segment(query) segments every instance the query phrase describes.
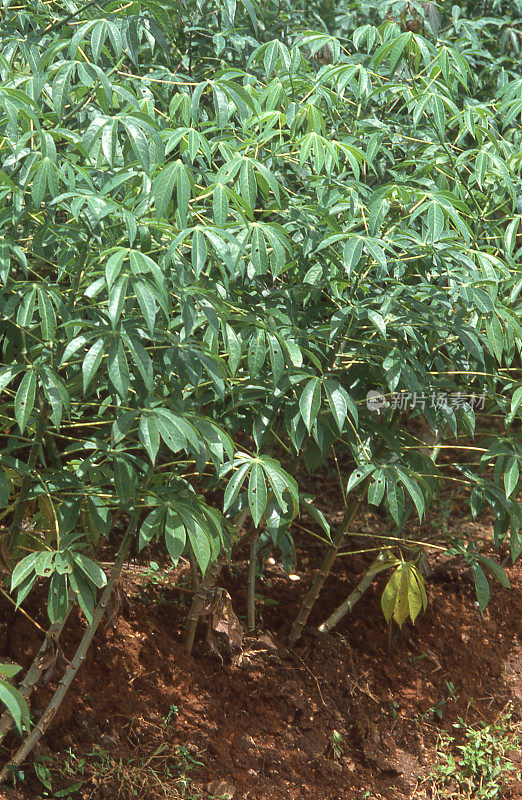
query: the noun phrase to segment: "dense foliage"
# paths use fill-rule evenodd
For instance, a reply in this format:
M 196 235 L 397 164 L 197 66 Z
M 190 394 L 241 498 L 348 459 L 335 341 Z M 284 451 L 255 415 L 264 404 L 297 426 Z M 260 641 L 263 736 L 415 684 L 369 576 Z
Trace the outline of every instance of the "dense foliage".
M 451 474 L 459 491 L 468 491 L 474 516 L 489 505 L 495 513 L 495 544 L 509 536 L 513 559 L 522 549 L 517 491 L 522 450 L 517 415 L 522 399 L 519 247 L 522 95 L 520 4 L 351 3 L 236 0 L 138 0 L 12 4 L 5 0 L 0 21 L 0 289 L 2 362 L 0 373 L 2 436 L 0 498 L 5 529 L 1 554 L 18 604 L 26 598 L 36 581 L 49 580 L 48 617 L 56 624 L 76 599 L 90 622 L 106 577 L 97 560 L 108 539 L 123 554 L 134 537 L 141 549 L 161 539 L 174 561 L 185 554 L 202 573 L 231 547 L 249 512 L 257 552 L 270 541 L 292 563 L 292 519 L 312 517 L 333 557 L 360 501 L 386 506 L 391 522 L 386 559 L 373 569 L 394 568 L 382 601 L 386 618 L 414 618 L 426 601 L 418 545 L 405 546 L 404 524 L 414 511 L 421 519 L 449 462 L 438 468 L 435 457 L 445 446 L 460 454 Z M 298 481 L 305 468 L 313 473 L 327 464 L 336 467 L 346 511 L 344 524 L 334 533 Z M 505 583 L 503 571 L 472 545 L 452 545 L 472 565 L 481 608 L 490 595 L 483 567 Z

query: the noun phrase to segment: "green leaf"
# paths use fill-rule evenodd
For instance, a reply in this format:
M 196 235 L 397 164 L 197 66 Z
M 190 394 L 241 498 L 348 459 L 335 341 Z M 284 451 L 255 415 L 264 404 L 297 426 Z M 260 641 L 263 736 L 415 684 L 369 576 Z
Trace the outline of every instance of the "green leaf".
M 85 578 L 83 572 L 76 566 L 68 577 L 69 583 L 72 590 L 76 596 L 80 607 L 85 615 L 88 623 L 91 624 L 95 606 L 95 597 L 91 586 Z
M 37 380 L 35 369 L 28 369 L 25 373 L 17 390 L 14 401 L 14 414 L 21 433 L 23 433 L 35 404 Z
M 346 243 L 343 250 L 343 255 L 344 267 L 349 278 L 359 263 L 363 252 L 364 240 L 360 237 L 351 237 Z
M 40 577 L 49 577 L 54 571 L 54 564 L 53 566 L 54 555 L 52 551 L 43 551 L 38 553 L 34 566 L 35 573 Z
M 504 474 L 504 484 L 506 495 L 506 497 L 510 497 L 518 486 L 519 478 L 519 467 L 517 458 L 513 456 L 507 462 Z
M 248 489 L 248 498 L 249 506 L 253 521 L 255 526 L 258 527 L 266 508 L 267 502 L 267 490 L 265 478 L 262 466 L 259 462 L 254 462 L 250 471 Z
M 368 491 L 368 502 L 373 505 L 378 506 L 380 505 L 384 497 L 386 482 L 385 475 L 383 470 L 377 469 L 373 475 L 373 481 L 369 484 Z
M 489 571 L 494 578 L 505 588 L 510 588 L 511 586 L 509 579 L 504 570 L 501 566 L 491 559 L 481 555 L 477 557 L 482 566 Z
M 327 378 L 323 383 L 330 408 L 335 421 L 340 432 L 342 432 L 347 414 L 347 403 L 346 394 L 337 382 Z
M 99 368 L 106 350 L 107 342 L 106 338 L 100 338 L 90 347 L 85 357 L 82 365 L 83 385 L 84 394 L 86 393 Z
M 81 553 L 77 551 L 72 553 L 72 556 L 74 560 L 86 577 L 88 581 L 98 588 L 103 588 L 107 582 L 106 576 L 101 567 L 93 561 Z
M 126 400 L 130 387 L 130 375 L 126 356 L 120 337 L 111 339 L 108 355 L 108 360 L 107 364 L 109 381 L 122 400 Z
M 480 610 L 483 612 L 488 604 L 490 596 L 490 590 L 488 581 L 482 569 L 475 563 L 472 568 L 477 598 Z
M 178 166 L 176 179 L 177 199 L 177 207 L 181 220 L 182 226 L 186 226 L 187 217 L 191 192 L 191 188 L 189 176 L 187 168 L 181 163 Z
M 140 419 L 138 435 L 141 442 L 145 448 L 153 465 L 155 464 L 156 459 L 160 443 L 160 436 L 157 423 L 153 416 L 149 414 L 142 414 Z
M 277 337 L 271 334 L 267 334 L 267 339 L 269 347 L 270 364 L 271 364 L 274 386 L 278 385 L 285 371 L 285 361 L 281 345 Z
M 136 490 L 136 474 L 134 469 L 130 462 L 125 458 L 121 456 L 116 456 L 113 461 L 114 485 L 118 499 L 123 506 L 126 506 L 134 501 Z
M 241 465 L 232 475 L 228 482 L 224 492 L 223 511 L 226 512 L 235 501 L 241 489 L 245 477 L 251 467 L 251 463 L 248 462 Z
M 152 510 L 142 522 L 139 532 L 138 541 L 139 551 L 149 544 L 154 537 L 159 535 L 166 517 L 166 509 L 163 507 L 159 507 Z
M 263 330 L 258 328 L 251 338 L 248 353 L 248 366 L 251 377 L 256 377 L 260 372 L 265 362 L 266 356 L 265 332 Z
M 52 341 L 55 337 L 57 325 L 56 315 L 52 304 L 46 292 L 41 287 L 37 287 L 38 301 L 38 307 L 41 320 L 41 327 L 42 337 L 44 341 Z
M 127 255 L 128 251 L 123 249 L 120 249 L 112 255 L 110 257 L 107 261 L 105 269 L 105 275 L 108 289 L 110 290 L 114 282 L 118 277 L 121 271 L 123 263 Z
M 150 288 L 144 281 L 139 280 L 135 280 L 132 284 L 139 305 L 151 336 L 154 336 L 157 310 L 157 305 L 155 297 Z
M 176 566 L 185 549 L 186 541 L 186 530 L 183 522 L 179 515 L 171 509 L 167 509 L 165 523 L 165 541 L 168 552 L 175 566 Z
M 386 480 L 387 484 L 386 495 L 387 506 L 390 513 L 397 526 L 400 526 L 404 511 L 404 493 L 401 487 L 397 485 L 395 481 L 388 477 Z
M 17 729 L 21 734 L 23 725 L 28 729 L 30 725 L 30 712 L 26 701 L 23 697 L 20 692 L 4 680 L 0 680 L 0 701 L 7 709 L 11 715 Z
M 0 675 L 4 678 L 12 678 L 16 675 L 21 671 L 21 667 L 15 664 L 6 664 L 0 663 Z
M 24 294 L 20 307 L 17 313 L 17 324 L 24 328 L 31 325 L 35 307 L 37 294 L 36 288 L 32 287 L 29 291 Z
M 115 328 L 120 318 L 125 302 L 127 295 L 127 291 L 129 280 L 127 276 L 122 276 L 117 279 L 111 288 L 108 301 L 108 312 L 112 327 Z
M 198 278 L 205 265 L 208 253 L 207 247 L 203 233 L 199 228 L 196 228 L 192 240 L 192 255 L 191 253 L 192 263 L 196 278 Z
M 257 183 L 255 177 L 254 170 L 250 159 L 244 159 L 241 166 L 240 173 L 240 183 L 241 195 L 245 201 L 252 213 L 255 209 L 257 190 Z M 259 231 L 255 227 L 254 232 Z
M 11 592 L 25 580 L 29 576 L 34 572 L 35 564 L 39 554 L 40 553 L 36 552 L 26 556 L 17 563 L 13 570 L 11 577 Z
M 88 497 L 88 523 L 90 527 L 90 539 L 95 547 L 102 536 L 106 538 L 109 536 L 111 528 L 111 515 L 109 510 L 100 497 Z
M 5 508 L 8 504 L 10 496 L 10 489 L 9 482 L 7 479 L 6 474 L 2 468 L 0 468 L 0 507 Z
M 123 338 L 133 363 L 137 368 L 147 391 L 152 391 L 154 380 L 154 369 L 152 360 L 138 338 L 128 336 L 124 331 Z
M 217 227 L 222 228 L 225 226 L 229 212 L 229 203 L 225 187 L 221 184 L 217 184 L 213 192 L 213 216 L 214 222 Z
M 123 117 L 122 122 L 127 132 L 133 150 L 135 155 L 145 172 L 149 175 L 151 162 L 151 146 L 147 137 L 141 127 L 129 117 Z
M 406 489 L 413 501 L 417 510 L 420 522 L 422 518 L 425 508 L 425 503 L 423 494 L 419 487 L 412 478 L 408 475 L 404 469 L 397 467 L 396 469 L 400 480 Z
M 300 413 L 309 433 L 316 419 L 320 409 L 321 401 L 321 382 L 319 378 L 311 378 L 307 383 L 300 397 L 299 402 Z
M 52 624 L 64 620 L 68 609 L 68 576 L 55 572 L 50 581 L 47 603 L 48 616 Z
M 4 366 L 0 368 L 0 392 L 2 392 L 9 384 L 13 378 L 23 370 L 23 366 L 19 365 L 13 366 Z
M 185 524 L 190 544 L 197 562 L 203 575 L 204 575 L 211 560 L 212 554 L 212 550 L 209 537 L 200 524 L 192 517 L 187 518 L 187 515 L 184 515 Z
M 178 165 L 172 164 L 161 169 L 153 180 L 152 189 L 154 197 L 156 213 L 158 218 L 162 218 L 166 216 L 166 212 L 173 196 L 174 188 L 176 186 Z
M 444 228 L 445 221 L 443 211 L 439 204 L 432 202 L 428 205 L 427 224 L 431 240 L 434 242 L 439 240 Z
M 290 476 L 275 460 L 264 457 L 262 461 L 262 467 L 273 491 L 279 506 L 284 515 L 287 511 L 287 504 L 283 496 L 286 491 L 289 494 L 292 501 L 293 509 L 293 518 L 297 515 L 299 508 L 299 492 L 298 485 L 295 479 Z

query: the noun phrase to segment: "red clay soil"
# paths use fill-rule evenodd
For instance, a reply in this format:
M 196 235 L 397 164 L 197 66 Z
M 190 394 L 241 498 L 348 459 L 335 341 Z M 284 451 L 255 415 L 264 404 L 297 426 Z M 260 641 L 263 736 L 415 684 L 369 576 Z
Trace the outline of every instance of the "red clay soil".
M 291 580 L 277 563 L 270 566 L 258 592 L 278 605 L 257 601 L 261 633 L 247 641 L 240 656 L 224 663 L 211 653 L 202 628 L 192 657 L 184 653 L 179 636 L 188 598 L 175 587 L 176 572 L 163 582 L 145 583 L 128 573 L 124 583 L 130 606 L 111 628 L 100 628 L 87 659 L 35 756 L 49 771 L 54 791 L 84 781 L 70 797 L 94 800 L 233 797 L 237 800 L 346 800 L 367 798 L 458 797 L 457 793 L 436 794 L 429 779 L 441 730 L 450 731 L 459 716 L 471 724 L 498 719 L 503 709 L 510 708 L 515 727 L 522 718 L 522 568 L 508 569 L 512 590 L 492 584 L 492 598 L 483 618 L 476 607 L 473 586 L 464 580 L 429 584 L 429 611 L 416 623 L 388 633 L 379 604 L 384 577 L 380 578 L 333 634 L 321 636 L 311 632 L 348 594 L 369 561 L 348 559 L 335 566 L 303 638 L 293 652 L 286 645 L 288 630 L 310 581 L 307 561 L 318 553 L 306 548 L 298 552 L 298 580 Z M 28 666 L 39 644 L 39 635 L 25 618 L 2 606 L 0 654 Z M 15 788 L 4 787 L 5 798 L 52 798 L 29 763 Z M 245 613 L 243 567 L 222 580 L 240 617 Z M 65 658 L 71 658 L 82 631 L 80 616 L 70 620 L 62 639 Z M 32 699 L 32 714 L 44 708 L 56 685 L 55 677 L 46 688 L 39 688 Z M 522 784 L 512 777 L 498 797 L 522 797 Z M 15 734 L 5 742 L 4 757 L 17 745 Z M 519 752 L 509 754 L 518 765 Z

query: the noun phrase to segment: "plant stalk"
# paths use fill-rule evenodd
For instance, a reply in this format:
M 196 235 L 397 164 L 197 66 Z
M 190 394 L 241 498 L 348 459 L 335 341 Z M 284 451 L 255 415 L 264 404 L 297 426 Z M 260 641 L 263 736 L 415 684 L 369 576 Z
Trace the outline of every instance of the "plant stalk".
M 190 566 L 191 576 L 191 588 L 195 591 L 199 590 L 200 584 L 200 580 L 197 563 L 191 544 L 188 548 L 188 557 Z
M 302 604 L 297 617 L 294 622 L 289 638 L 289 644 L 292 648 L 299 639 L 315 602 L 338 554 L 346 533 L 350 527 L 363 498 L 368 479 L 362 485 L 358 496 L 353 499 L 347 508 L 342 522 L 325 556 L 317 574 Z
M 250 544 L 250 556 L 247 587 L 247 630 L 249 633 L 255 631 L 256 627 L 255 604 L 256 575 L 257 567 L 257 546 L 259 537 L 257 534 L 252 540 Z
M 329 616 L 327 620 L 318 627 L 319 633 L 328 633 L 350 612 L 358 601 L 364 594 L 371 584 L 376 574 L 373 569 L 380 564 L 386 557 L 387 551 L 381 551 L 355 588 L 341 605 Z

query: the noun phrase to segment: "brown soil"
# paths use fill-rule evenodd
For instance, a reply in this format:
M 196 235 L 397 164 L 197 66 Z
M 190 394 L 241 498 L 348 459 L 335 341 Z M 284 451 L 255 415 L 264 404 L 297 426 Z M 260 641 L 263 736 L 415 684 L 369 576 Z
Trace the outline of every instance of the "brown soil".
M 513 587 L 509 591 L 492 582 L 492 599 L 482 619 L 476 605 L 473 586 L 462 579 L 430 584 L 428 612 L 414 624 L 388 632 L 380 607 L 384 576 L 380 577 L 333 635 L 312 635 L 313 626 L 325 619 L 355 585 L 372 555 L 339 560 L 326 584 L 307 631 L 294 651 L 287 649 L 286 636 L 310 580 L 310 565 L 317 566 L 318 550 L 304 546 L 298 552 L 297 580 L 292 580 L 277 562 L 271 564 L 258 588 L 259 635 L 246 640 L 241 656 L 222 663 L 210 651 L 202 629 L 192 658 L 181 647 L 180 631 L 189 595 L 179 591 L 179 570 L 156 582 L 129 569 L 123 582 L 130 605 L 111 628 L 100 628 L 86 661 L 35 756 L 50 770 L 54 791 L 83 779 L 84 783 L 71 797 L 91 800 L 232 797 L 236 800 L 348 800 L 362 798 L 436 797 L 427 778 L 435 761 L 438 736 L 460 717 L 472 724 L 494 720 L 509 706 L 515 726 L 522 717 L 522 570 L 517 566 L 507 570 Z M 28 620 L 2 606 L 0 654 L 28 666 L 41 637 Z M 7 798 L 53 797 L 36 777 L 33 765 L 25 765 L 23 781 L 4 792 Z M 230 592 L 236 613 L 242 618 L 245 607 L 245 564 L 224 577 L 221 584 Z M 83 628 L 79 615 L 70 620 L 62 639 L 65 658 L 71 658 Z M 32 696 L 33 714 L 44 707 L 56 685 L 56 677 Z M 522 797 L 522 785 L 512 778 L 501 796 Z M 359 523 L 361 529 L 383 523 L 370 514 Z M 16 737 L 6 740 L 5 757 L 16 745 Z M 44 624 L 44 613 L 36 616 Z

